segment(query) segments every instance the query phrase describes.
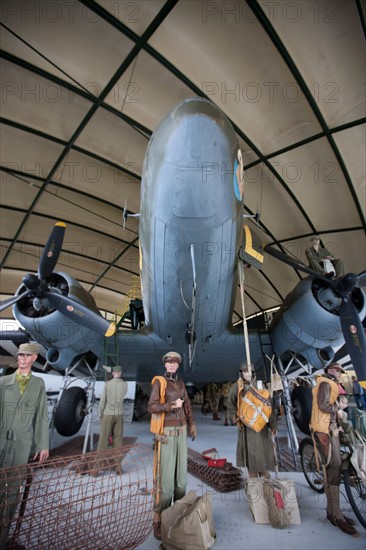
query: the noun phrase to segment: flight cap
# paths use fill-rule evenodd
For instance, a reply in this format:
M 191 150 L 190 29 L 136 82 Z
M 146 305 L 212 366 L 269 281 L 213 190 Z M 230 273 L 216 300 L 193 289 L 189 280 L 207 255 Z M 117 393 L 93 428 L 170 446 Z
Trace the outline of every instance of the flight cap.
M 34 342 L 30 342 L 32 343 L 26 343 L 20 344 L 17 354 L 37 355 L 39 353 L 39 349 L 40 349 L 38 344 Z
M 168 359 L 177 359 L 179 364 L 181 363 L 181 356 L 179 353 L 172 351 L 167 353 L 163 356 L 163 360 L 164 364 Z

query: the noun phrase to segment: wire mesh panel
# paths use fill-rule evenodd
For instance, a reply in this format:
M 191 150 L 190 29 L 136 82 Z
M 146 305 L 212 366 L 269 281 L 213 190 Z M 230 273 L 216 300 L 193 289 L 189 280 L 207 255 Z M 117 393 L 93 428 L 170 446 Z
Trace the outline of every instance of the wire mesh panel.
M 153 508 L 153 463 L 151 446 L 140 444 L 136 444 L 102 452 L 97 452 L 50 460 L 43 464 L 33 464 L 0 470 L 0 486 L 1 548 L 8 537 L 8 548 L 17 548 L 21 545 L 28 549 L 86 550 L 92 547 L 96 549 L 120 549 L 135 548 L 148 537 L 152 528 Z

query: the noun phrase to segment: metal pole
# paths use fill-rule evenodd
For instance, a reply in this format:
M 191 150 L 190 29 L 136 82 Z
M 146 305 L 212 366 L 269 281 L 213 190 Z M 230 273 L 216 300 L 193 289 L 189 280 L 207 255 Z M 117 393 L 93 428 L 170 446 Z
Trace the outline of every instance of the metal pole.
M 284 403 L 286 423 L 289 436 L 292 453 L 295 467 L 297 466 L 297 455 L 299 446 L 296 433 L 295 426 L 292 414 L 292 408 L 290 390 L 288 380 L 284 374 L 284 370 L 281 359 L 277 356 L 278 370 L 282 380 L 283 385 L 283 389 Z
M 95 387 L 96 378 L 94 373 L 90 378 L 88 383 L 87 390 L 87 403 L 86 407 L 87 413 L 87 425 L 82 454 L 86 454 L 88 438 L 90 434 L 90 451 L 92 451 L 93 445 L 93 436 L 91 428 L 92 418 L 92 406 L 94 401 Z
M 243 315 L 243 325 L 244 339 L 246 355 L 246 360 L 249 373 L 252 374 L 251 360 L 250 353 L 249 339 L 247 326 L 245 310 L 244 293 L 244 272 L 242 263 L 239 258 L 239 278 L 240 288 L 241 300 Z
M 154 456 L 154 464 L 153 468 L 154 468 L 153 474 L 154 480 L 154 516 L 153 523 L 158 524 L 160 520 L 160 493 L 161 489 L 160 484 L 160 471 L 161 449 L 161 436 L 157 433 L 155 437 Z

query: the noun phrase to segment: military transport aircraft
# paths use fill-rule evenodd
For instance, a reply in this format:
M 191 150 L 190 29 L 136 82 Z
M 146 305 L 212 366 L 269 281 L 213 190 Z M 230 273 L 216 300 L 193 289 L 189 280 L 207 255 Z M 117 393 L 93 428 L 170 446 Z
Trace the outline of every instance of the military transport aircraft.
M 349 274 L 336 280 L 321 276 L 272 246 L 255 247 L 254 238 L 245 223 L 243 204 L 243 166 L 241 154 L 233 127 L 221 110 L 208 100 L 195 98 L 182 101 L 161 122 L 151 137 L 145 158 L 142 177 L 139 239 L 144 325 L 136 330 L 115 332 L 115 326 L 101 316 L 92 296 L 67 273 L 54 271 L 62 246 L 65 224 L 57 222 L 42 254 L 37 274 L 26 274 L 15 296 L 2 302 L 1 310 L 13 305 L 13 314 L 29 335 L 47 349 L 48 366 L 67 373 L 70 369 L 83 364 L 94 374 L 104 364 L 121 364 L 125 380 L 150 381 L 161 363 L 162 354 L 172 349 L 181 353 L 183 359 L 180 371 L 186 382 L 198 386 L 214 380 L 219 382 L 235 379 L 241 362 L 248 360 L 255 370 L 263 368 L 266 356 L 275 358 L 283 378 L 295 364 L 311 370 L 321 369 L 334 358 L 334 349 L 345 343 L 359 379 L 366 380 L 365 335 L 362 324 L 366 311 L 365 292 L 360 288 L 366 284 L 366 270 L 359 275 Z M 246 337 L 242 327 L 232 327 L 233 303 L 238 281 L 245 284 L 245 267 L 260 268 L 267 253 L 307 274 L 285 299 L 267 332 L 249 331 Z M 59 431 L 70 425 L 70 416 L 81 394 L 74 390 L 74 406 L 62 405 L 66 398 L 62 395 Z

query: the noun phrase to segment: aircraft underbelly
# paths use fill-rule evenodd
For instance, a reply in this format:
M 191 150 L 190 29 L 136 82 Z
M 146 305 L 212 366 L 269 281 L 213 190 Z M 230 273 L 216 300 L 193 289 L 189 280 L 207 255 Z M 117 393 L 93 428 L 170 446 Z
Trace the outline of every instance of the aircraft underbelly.
M 237 139 L 229 122 L 206 101 L 186 101 L 161 122 L 150 143 L 144 165 L 141 191 L 144 206 L 140 218 L 140 241 L 142 253 L 142 270 L 143 296 L 146 321 L 162 339 L 174 345 L 185 343 L 186 332 L 190 324 L 196 334 L 197 343 L 204 343 L 208 333 L 217 333 L 229 327 L 233 298 L 236 252 L 240 242 L 238 220 L 242 203 L 236 199 L 233 182 L 234 163 L 238 150 Z
M 194 228 L 189 228 L 179 219 L 175 227 L 168 226 L 161 220 L 156 218 L 154 226 L 154 254 L 155 262 L 148 271 L 150 276 L 149 286 L 151 310 L 155 313 L 151 319 L 152 325 L 162 339 L 183 340 L 188 325 L 193 319 L 195 323 L 195 331 L 200 342 L 204 342 L 210 334 L 216 334 L 226 329 L 230 321 L 234 276 L 236 228 L 230 218 L 217 227 L 203 228 L 199 232 Z M 191 314 L 194 307 L 193 289 L 194 271 L 196 284 L 195 311 Z

